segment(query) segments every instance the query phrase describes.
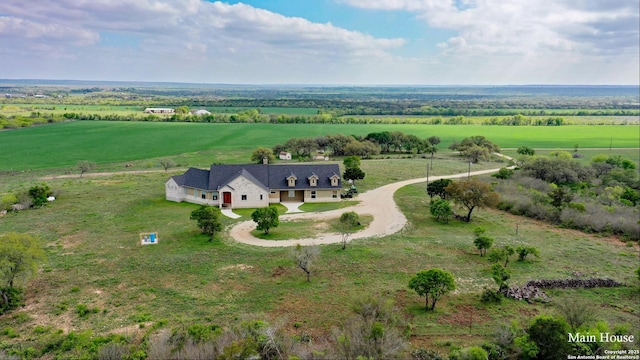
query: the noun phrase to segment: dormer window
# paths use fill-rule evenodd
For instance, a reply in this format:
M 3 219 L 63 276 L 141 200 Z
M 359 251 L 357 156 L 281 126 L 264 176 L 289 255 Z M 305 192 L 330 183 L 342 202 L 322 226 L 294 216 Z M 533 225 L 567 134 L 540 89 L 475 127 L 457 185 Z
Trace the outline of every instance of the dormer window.
M 307 179 L 309 180 L 309 184 L 311 187 L 315 187 L 317 186 L 317 182 L 319 178 L 314 174 Z
M 331 186 L 338 186 L 339 184 L 339 176 L 338 176 L 334 174 L 334 175 L 330 177 Z
M 291 175 L 286 178 L 287 182 L 289 187 L 295 187 L 297 178 L 293 173 Z

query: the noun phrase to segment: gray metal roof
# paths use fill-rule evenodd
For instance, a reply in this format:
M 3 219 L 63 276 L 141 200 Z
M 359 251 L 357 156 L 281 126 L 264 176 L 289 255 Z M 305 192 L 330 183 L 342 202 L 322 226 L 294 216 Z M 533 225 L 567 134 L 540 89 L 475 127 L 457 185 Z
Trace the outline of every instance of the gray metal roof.
M 234 164 L 230 165 L 212 165 L 209 170 L 191 168 L 181 175 L 172 177 L 178 185 L 205 190 L 217 190 L 226 185 L 234 179 L 242 175 L 263 188 L 271 190 L 295 190 L 318 189 L 338 189 L 342 187 L 340 172 L 338 164 L 287 164 L 283 165 L 249 164 L 239 165 Z M 288 187 L 287 178 L 293 174 L 297 179 L 295 187 Z M 317 186 L 310 186 L 309 178 L 314 175 L 318 177 Z M 330 178 L 334 176 L 338 176 L 338 186 L 331 186 Z

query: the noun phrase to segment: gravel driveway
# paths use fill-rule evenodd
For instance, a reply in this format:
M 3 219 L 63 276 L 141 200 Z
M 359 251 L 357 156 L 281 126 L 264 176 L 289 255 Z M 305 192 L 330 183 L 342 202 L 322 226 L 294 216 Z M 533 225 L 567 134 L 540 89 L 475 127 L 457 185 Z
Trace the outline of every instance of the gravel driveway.
M 281 221 L 304 219 L 312 219 L 323 220 L 337 218 L 344 212 L 354 211 L 360 215 L 370 215 L 374 218 L 367 228 L 351 235 L 349 241 L 357 239 L 386 236 L 399 232 L 407 224 L 407 219 L 394 202 L 393 195 L 400 188 L 412 184 L 426 182 L 427 178 L 418 178 L 389 184 L 358 195 L 357 199 L 360 203 L 353 206 L 325 212 L 309 213 L 287 214 L 280 216 Z M 254 221 L 245 221 L 237 224 L 231 228 L 230 235 L 236 241 L 246 244 L 265 247 L 286 247 L 299 245 L 327 244 L 338 243 L 342 241 L 341 233 L 325 233 L 313 238 L 307 238 L 284 240 L 265 240 L 254 237 L 250 232 L 256 228 Z M 463 178 L 469 176 L 468 171 L 460 174 L 429 177 L 429 182 L 445 178 Z M 497 172 L 500 169 L 490 169 L 471 172 L 471 175 L 479 175 Z

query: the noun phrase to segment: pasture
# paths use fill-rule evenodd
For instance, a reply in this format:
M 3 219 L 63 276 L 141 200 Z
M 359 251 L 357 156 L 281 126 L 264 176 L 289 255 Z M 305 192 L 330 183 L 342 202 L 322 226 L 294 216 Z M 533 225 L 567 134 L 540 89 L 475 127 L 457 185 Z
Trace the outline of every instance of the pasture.
M 238 150 L 245 153 L 260 146 L 271 147 L 292 137 L 328 135 L 338 133 L 361 136 L 380 131 L 400 131 L 423 138 L 438 136 L 442 141 L 438 148 L 444 149 L 452 142 L 472 135 L 483 135 L 503 148 L 515 148 L 525 145 L 535 148 L 572 148 L 577 143 L 583 148 L 639 148 L 640 136 L 637 126 L 606 125 L 598 126 L 561 126 L 557 127 L 460 125 L 332 124 L 226 124 L 78 121 L 0 132 L 0 171 L 15 171 L 52 168 L 72 167 L 80 160 L 87 160 L 100 164 L 132 161 L 180 155 L 207 152 L 208 162 L 245 162 L 249 159 L 240 157 Z M 188 161 L 183 161 L 182 165 L 194 165 Z
M 287 334 L 323 339 L 350 316 L 350 305 L 354 298 L 374 294 L 393 299 L 412 328 L 412 345 L 432 347 L 447 354 L 451 345 L 477 345 L 490 338 L 495 326 L 513 321 L 523 324 L 537 314 L 555 312 L 553 304 L 506 301 L 499 305 L 484 305 L 479 302 L 479 294 L 485 286 L 493 287 L 487 259 L 479 257 L 472 243 L 474 226 L 484 226 L 498 244 L 529 244 L 540 248 L 541 257 L 511 265 L 513 284 L 521 284 L 533 278 L 565 278 L 576 272 L 635 284 L 633 272 L 637 266 L 638 248 L 611 238 L 555 228 L 549 225 L 491 210 L 478 210 L 470 224 L 453 221 L 447 225 L 436 223 L 428 213 L 423 183 L 401 188 L 395 199 L 409 220 L 408 226 L 400 233 L 387 237 L 352 241 L 344 252 L 338 244 L 324 246 L 309 283 L 288 257 L 290 249 L 259 248 L 236 243 L 223 233 L 212 243 L 198 231 L 189 214 L 197 205 L 165 201 L 163 184 L 171 173 L 128 174 L 82 179 L 54 179 L 46 182 L 57 192 L 58 199 L 44 208 L 8 214 L 0 220 L 0 232 L 26 232 L 39 236 L 47 253 L 47 261 L 28 287 L 26 307 L 0 318 L 0 328 L 11 327 L 19 335 L 15 340 L 26 346 L 37 346 L 42 328 L 82 331 L 89 329 L 95 334 L 123 333 L 134 341 L 154 324 L 163 323 L 169 328 L 197 323 L 224 325 L 246 318 L 261 319 L 280 324 Z M 586 299 L 595 306 L 605 308 L 598 316 L 612 324 L 627 324 L 636 332 L 638 287 L 553 292 L 554 298 L 577 296 Z M 407 281 L 415 272 L 431 267 L 441 267 L 455 274 L 458 289 L 440 302 L 434 313 L 423 311 L 423 299 L 407 289 Z M 394 173 L 394 181 L 414 177 L 422 171 L 425 159 L 402 159 L 402 165 L 395 159 L 362 162 L 374 182 L 391 181 L 388 170 L 403 167 L 416 170 Z M 435 159 L 433 175 L 467 166 L 459 159 L 443 156 Z M 138 232 L 159 231 L 159 244 L 150 246 L 138 246 Z M 98 311 L 81 317 L 75 309 L 82 305 Z M 13 175 L 25 183 L 30 180 L 26 173 Z M 236 221 L 225 218 L 225 225 L 230 226 Z M 0 192 L 7 191 L 7 183 L 2 183 Z M 277 238 L 278 227 L 271 232 Z

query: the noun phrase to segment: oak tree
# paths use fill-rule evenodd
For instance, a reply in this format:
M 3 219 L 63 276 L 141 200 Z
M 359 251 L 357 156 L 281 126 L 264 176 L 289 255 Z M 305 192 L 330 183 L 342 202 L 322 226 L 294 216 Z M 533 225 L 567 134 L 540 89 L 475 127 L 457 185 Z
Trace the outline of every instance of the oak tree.
M 190 216 L 190 220 L 196 220 L 198 226 L 202 231 L 203 234 L 209 235 L 209 241 L 213 241 L 214 236 L 216 232 L 222 230 L 221 213 L 220 209 L 212 206 L 202 205 L 201 207 L 193 211 Z
M 452 182 L 446 189 L 446 192 L 453 201 L 466 208 L 467 214 L 464 218 L 464 222 L 470 222 L 472 213 L 475 208 L 496 206 L 499 200 L 499 195 L 492 190 L 489 185 L 474 179 Z
M 441 269 L 435 268 L 433 269 L 420 271 L 415 276 L 410 279 L 408 287 L 416 292 L 419 296 L 425 296 L 426 306 L 425 304 L 426 309 L 429 309 L 429 297 L 431 297 L 431 310 L 435 309 L 436 302 L 445 294 L 456 289 L 455 282 L 453 275 L 451 273 Z

